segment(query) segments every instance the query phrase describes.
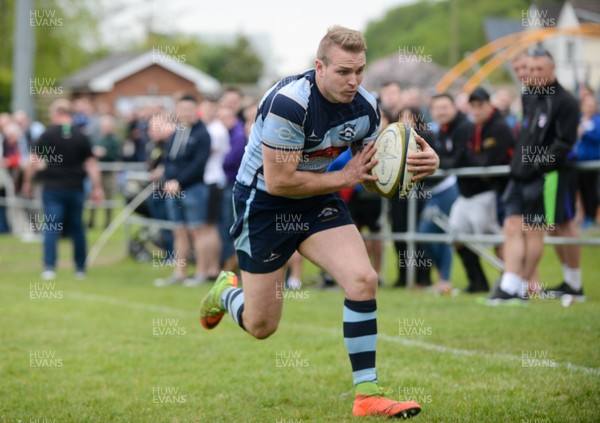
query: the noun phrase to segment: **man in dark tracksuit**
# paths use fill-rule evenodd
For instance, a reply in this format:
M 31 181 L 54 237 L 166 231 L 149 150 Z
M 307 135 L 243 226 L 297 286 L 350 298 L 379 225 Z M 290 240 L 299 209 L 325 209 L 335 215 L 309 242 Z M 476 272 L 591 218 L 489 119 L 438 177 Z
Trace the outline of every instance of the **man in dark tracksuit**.
M 544 231 L 555 231 L 559 235 L 577 237 L 577 230 L 573 222 L 575 199 L 574 183 L 576 179 L 568 159 L 576 140 L 579 112 L 576 100 L 556 80 L 553 58 L 545 49 L 530 52 L 529 62 L 530 76 L 523 89 L 529 99 L 515 153 L 511 161 L 510 181 L 504 195 L 507 216 L 504 227 L 505 241 L 505 270 L 500 285 L 491 296 L 488 302 L 492 305 L 508 301 L 521 301 L 527 299 L 527 286 L 541 258 Z M 573 273 L 569 272 L 570 278 L 557 289 L 548 291 L 559 295 L 569 293 L 583 300 L 578 247 L 565 247 L 566 261 Z
M 491 105 L 489 93 L 482 88 L 476 88 L 469 97 L 469 107 L 475 123 L 474 132 L 471 142 L 467 143 L 463 156 L 459 161 L 459 167 L 469 167 L 473 166 L 482 167 L 504 164 L 510 147 L 514 144 L 512 132 L 501 113 Z M 498 221 L 497 206 L 497 192 L 502 182 L 499 178 L 479 177 L 463 177 L 458 180 L 459 189 L 461 194 L 452 207 L 450 218 L 450 225 L 454 233 L 465 234 L 498 234 L 502 232 Z M 455 244 L 457 251 L 463 262 L 470 282 L 465 292 L 484 292 L 489 290 L 487 280 L 477 255 L 462 244 Z

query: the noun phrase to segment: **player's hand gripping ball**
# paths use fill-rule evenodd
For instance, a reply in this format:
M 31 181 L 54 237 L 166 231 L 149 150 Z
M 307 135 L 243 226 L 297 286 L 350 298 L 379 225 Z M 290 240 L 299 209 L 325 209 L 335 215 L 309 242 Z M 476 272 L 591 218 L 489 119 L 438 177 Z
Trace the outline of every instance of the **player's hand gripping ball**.
M 398 193 L 400 197 L 406 197 L 413 187 L 413 174 L 407 170 L 407 158 L 410 153 L 421 151 L 421 149 L 415 138 L 417 134 L 411 127 L 402 123 L 397 122 L 391 124 L 384 128 L 374 142 L 374 146 L 377 150 L 373 158 L 379 161 L 371 170 L 371 174 L 377 177 L 377 181 L 369 185 L 377 192 L 381 195 L 387 198 L 391 198 Z M 356 150 L 360 146 L 354 146 Z

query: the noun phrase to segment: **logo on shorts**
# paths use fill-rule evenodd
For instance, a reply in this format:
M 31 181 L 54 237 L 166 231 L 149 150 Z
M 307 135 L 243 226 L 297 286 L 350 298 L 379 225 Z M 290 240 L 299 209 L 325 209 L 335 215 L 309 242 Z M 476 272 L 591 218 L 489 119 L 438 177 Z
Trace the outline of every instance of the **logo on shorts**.
M 281 257 L 281 254 L 274 253 L 273 251 L 272 251 L 269 257 L 263 260 L 264 264 L 265 263 L 271 262 Z
M 339 133 L 339 138 L 342 140 L 347 141 L 351 141 L 356 134 L 355 124 L 345 123 L 342 130 Z
M 330 220 L 337 218 L 339 214 L 339 210 L 337 208 L 333 207 L 326 207 L 322 209 L 322 211 L 318 214 L 317 218 L 322 220 L 322 222 Z

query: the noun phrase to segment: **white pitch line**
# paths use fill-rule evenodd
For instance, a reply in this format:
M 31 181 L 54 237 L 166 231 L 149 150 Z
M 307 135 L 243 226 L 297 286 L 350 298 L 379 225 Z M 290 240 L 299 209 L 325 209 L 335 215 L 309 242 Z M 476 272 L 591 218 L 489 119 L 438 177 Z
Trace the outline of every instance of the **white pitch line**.
M 414 347 L 436 352 L 458 356 L 472 356 L 513 361 L 522 361 L 521 357 L 509 354 L 495 353 L 490 353 L 482 351 L 455 348 L 437 344 L 433 344 L 415 340 L 410 340 L 381 333 L 378 333 L 378 339 L 387 342 L 398 344 L 409 347 Z M 76 299 L 94 302 L 98 302 L 135 309 L 156 312 L 184 315 L 195 315 L 193 312 L 175 308 L 143 303 L 139 303 L 107 296 L 92 294 L 88 294 L 78 291 L 69 291 L 64 299 Z M 600 369 L 587 367 L 573 364 L 569 362 L 564 363 L 555 361 L 556 367 L 562 367 L 571 371 L 578 371 L 587 374 L 596 376 L 600 375 Z M 302 329 L 309 329 L 312 331 L 317 331 L 340 334 L 340 329 L 319 327 L 290 322 L 286 322 L 286 325 Z M 0 285 L 5 288 L 10 286 L 6 285 Z M 13 285 L 9 288 L 16 288 Z
M 67 291 L 65 295 L 65 299 L 76 299 L 97 302 L 101 302 L 113 305 L 136 309 L 140 310 L 179 315 L 183 316 L 188 315 L 193 315 L 194 313 L 180 309 L 152 304 L 133 302 L 112 297 L 94 294 L 88 294 L 77 291 Z
M 447 353 L 458 356 L 475 356 L 514 361 L 522 361 L 521 357 L 509 354 L 497 353 L 490 353 L 481 351 L 460 349 L 436 344 L 432 344 L 420 341 L 404 339 L 400 337 L 395 337 L 384 334 L 378 334 L 378 338 L 382 339 L 388 342 L 425 349 L 430 351 L 434 351 L 442 353 Z M 569 362 L 564 363 L 555 361 L 556 367 L 563 367 L 569 370 L 574 370 L 593 375 L 600 375 L 600 369 L 596 368 L 590 368 L 573 364 Z

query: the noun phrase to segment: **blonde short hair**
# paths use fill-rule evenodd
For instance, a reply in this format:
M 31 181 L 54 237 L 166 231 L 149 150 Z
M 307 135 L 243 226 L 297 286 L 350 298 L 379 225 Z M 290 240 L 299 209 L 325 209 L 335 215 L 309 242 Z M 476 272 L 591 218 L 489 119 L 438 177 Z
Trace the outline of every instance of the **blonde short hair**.
M 366 41 L 361 32 L 337 25 L 330 27 L 325 35 L 321 40 L 317 52 L 317 58 L 327 64 L 328 62 L 328 54 L 334 46 L 351 53 L 357 53 L 366 52 L 367 48 Z

